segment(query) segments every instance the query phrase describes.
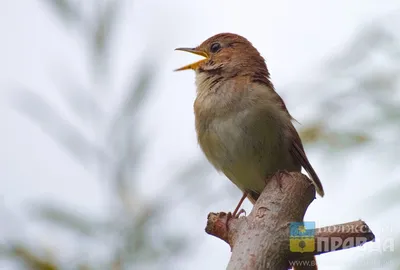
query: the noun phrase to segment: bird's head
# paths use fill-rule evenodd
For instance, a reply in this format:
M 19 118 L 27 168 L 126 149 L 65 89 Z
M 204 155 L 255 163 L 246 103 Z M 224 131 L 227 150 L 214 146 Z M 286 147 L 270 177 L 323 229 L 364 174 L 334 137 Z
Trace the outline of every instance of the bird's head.
M 264 74 L 267 78 L 269 76 L 265 62 L 263 58 L 257 50 L 246 38 L 232 33 L 222 33 L 210 37 L 198 46 L 194 48 L 177 48 L 177 50 L 193 53 L 204 57 L 204 59 L 177 69 L 174 71 L 179 71 L 192 69 L 198 74 L 203 72 L 231 77 L 247 75 L 251 76 L 258 73 Z

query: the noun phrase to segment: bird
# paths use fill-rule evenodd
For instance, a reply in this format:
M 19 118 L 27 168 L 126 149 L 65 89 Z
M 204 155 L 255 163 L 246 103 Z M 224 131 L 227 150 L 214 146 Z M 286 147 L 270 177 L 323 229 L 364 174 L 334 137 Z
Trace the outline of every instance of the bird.
M 201 60 L 177 69 L 174 71 L 194 70 L 195 74 L 196 96 L 194 103 L 195 127 L 198 143 L 209 162 L 219 171 L 224 174 L 244 193 L 232 214 L 236 217 L 242 213 L 238 210 L 246 197 L 252 204 L 256 202 L 266 185 L 274 175 L 287 172 L 301 172 L 302 168 L 306 171 L 315 187 L 317 193 L 323 198 L 324 191 L 321 181 L 308 159 L 299 135 L 293 124 L 295 120 L 289 112 L 284 101 L 276 91 L 270 77 L 270 73 L 264 59 L 252 43 L 242 36 L 231 33 L 221 33 L 208 38 L 195 48 L 186 47 L 176 48 L 176 50 L 187 52 L 202 56 Z M 292 269 L 317 269 L 314 255 L 312 257 L 313 267 L 295 267 Z
M 231 33 L 219 33 L 205 40 L 199 46 L 192 48 L 183 47 L 174 49 L 202 56 L 201 60 L 177 69 L 174 71 L 195 70 L 196 97 L 194 103 L 195 127 L 198 143 L 209 162 L 214 166 L 216 170 L 224 174 L 244 193 L 233 213 L 235 215 L 246 197 L 254 204 L 263 190 L 267 181 L 278 172 L 301 172 L 302 167 L 306 171 L 315 187 L 317 193 L 323 198 L 324 192 L 322 184 L 317 174 L 307 158 L 301 139 L 293 124 L 294 119 L 289 112 L 283 100 L 276 91 L 270 77 L 270 73 L 264 59 L 252 43 L 242 36 Z

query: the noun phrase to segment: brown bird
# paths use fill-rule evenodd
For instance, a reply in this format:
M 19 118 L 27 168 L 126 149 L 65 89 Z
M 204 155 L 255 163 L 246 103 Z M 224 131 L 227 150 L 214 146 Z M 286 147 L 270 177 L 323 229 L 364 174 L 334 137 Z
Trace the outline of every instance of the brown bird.
M 324 191 L 321 183 L 306 155 L 300 138 L 292 122 L 293 118 L 288 111 L 283 100 L 276 92 L 270 78 L 270 74 L 263 58 L 257 50 L 248 40 L 241 36 L 229 33 L 222 33 L 211 37 L 195 48 L 177 48 L 176 50 L 190 52 L 206 58 L 178 69 L 176 71 L 192 69 L 196 75 L 197 96 L 194 103 L 195 123 L 198 141 L 201 148 L 209 161 L 218 171 L 222 171 L 244 194 L 234 212 L 234 216 L 246 196 L 254 204 L 266 185 L 266 181 L 278 172 L 300 172 L 302 167 L 306 170 L 313 182 L 319 195 L 324 197 Z
M 194 103 L 195 123 L 198 141 L 201 148 L 209 161 L 218 171 L 222 171 L 237 187 L 243 191 L 243 195 L 232 215 L 236 215 L 243 201 L 246 197 L 254 204 L 260 195 L 269 179 L 278 172 L 300 172 L 302 167 L 306 170 L 314 184 L 317 192 L 320 196 L 324 196 L 324 191 L 321 183 L 306 155 L 300 138 L 292 122 L 293 118 L 288 111 L 283 100 L 276 92 L 270 78 L 270 74 L 263 58 L 247 39 L 239 35 L 228 33 L 222 33 L 211 37 L 195 48 L 177 48 L 176 50 L 184 51 L 203 56 L 205 59 L 175 70 L 178 71 L 192 69 L 196 75 L 197 96 Z M 316 269 L 316 267 L 306 268 L 300 269 Z

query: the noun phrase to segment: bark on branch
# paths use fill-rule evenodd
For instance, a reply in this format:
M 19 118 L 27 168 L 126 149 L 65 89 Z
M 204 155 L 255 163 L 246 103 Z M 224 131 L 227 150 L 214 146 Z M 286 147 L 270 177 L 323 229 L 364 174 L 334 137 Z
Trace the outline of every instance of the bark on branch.
M 227 213 L 209 213 L 206 232 L 223 240 L 231 246 L 232 254 L 227 269 L 232 270 L 264 270 L 268 269 L 275 270 L 288 269 L 291 265 L 290 261 L 300 260 L 304 257 L 359 246 L 374 239 L 374 235 L 366 224 L 361 220 L 348 223 L 330 226 L 313 230 L 314 240 L 310 242 L 310 237 L 300 244 L 301 239 L 293 243 L 291 249 L 289 234 L 291 222 L 301 222 L 308 207 L 315 197 L 315 190 L 309 179 L 301 173 L 284 173 L 279 181 L 273 179 L 268 182 L 263 192 L 248 216 L 237 218 L 231 218 Z M 292 251 L 309 251 L 311 252 L 291 252 Z M 293 246 L 296 242 L 299 246 Z M 314 245 L 310 250 L 310 244 Z

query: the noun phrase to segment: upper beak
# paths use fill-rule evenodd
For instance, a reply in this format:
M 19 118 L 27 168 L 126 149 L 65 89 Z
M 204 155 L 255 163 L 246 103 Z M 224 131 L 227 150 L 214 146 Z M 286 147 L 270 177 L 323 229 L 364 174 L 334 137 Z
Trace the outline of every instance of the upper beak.
M 175 50 L 183 51 L 191 53 L 202 56 L 206 58 L 196 62 L 182 67 L 174 70 L 175 71 L 179 71 L 191 69 L 195 70 L 201 63 L 207 60 L 208 56 L 209 55 L 205 52 L 198 50 L 197 50 L 194 48 L 176 48 Z

